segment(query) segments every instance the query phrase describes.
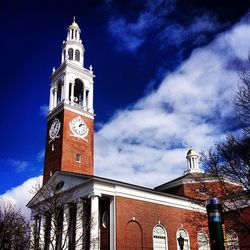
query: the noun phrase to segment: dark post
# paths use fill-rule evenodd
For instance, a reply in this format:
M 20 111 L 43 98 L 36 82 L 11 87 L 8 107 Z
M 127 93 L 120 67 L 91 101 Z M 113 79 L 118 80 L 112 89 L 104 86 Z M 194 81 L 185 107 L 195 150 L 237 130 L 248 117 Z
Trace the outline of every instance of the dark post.
M 180 234 L 180 237 L 176 240 L 178 240 L 178 245 L 179 243 L 180 250 L 183 250 L 184 246 L 184 239 Z
M 222 211 L 222 207 L 218 198 L 212 198 L 212 199 L 208 201 L 207 207 L 208 219 L 209 230 L 210 238 L 211 250 L 227 250 L 225 238 L 225 229 L 223 219 Z

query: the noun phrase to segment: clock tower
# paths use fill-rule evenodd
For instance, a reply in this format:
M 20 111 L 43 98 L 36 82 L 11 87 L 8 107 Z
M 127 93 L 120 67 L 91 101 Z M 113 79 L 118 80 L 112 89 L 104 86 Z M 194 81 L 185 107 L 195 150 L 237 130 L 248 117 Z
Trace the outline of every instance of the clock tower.
M 66 41 L 63 41 L 62 47 L 61 64 L 57 69 L 54 68 L 51 76 L 49 108 L 47 119 L 47 130 L 45 154 L 44 169 L 44 177 L 43 181 L 46 182 L 55 171 L 65 171 L 83 174 L 93 175 L 93 147 L 94 125 L 93 94 L 93 80 L 94 76 L 92 66 L 88 69 L 84 68 L 84 47 L 80 38 L 81 31 L 74 19 L 72 24 L 68 28 Z

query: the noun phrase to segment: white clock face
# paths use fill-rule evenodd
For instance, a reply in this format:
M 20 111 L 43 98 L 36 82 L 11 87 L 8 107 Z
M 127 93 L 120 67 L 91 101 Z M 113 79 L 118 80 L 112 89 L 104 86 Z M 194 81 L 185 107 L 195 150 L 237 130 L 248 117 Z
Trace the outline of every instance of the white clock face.
M 86 137 L 88 133 L 88 128 L 86 124 L 80 116 L 73 118 L 70 122 L 69 124 L 71 131 L 75 137 L 76 136 L 82 138 Z
M 49 131 L 49 136 L 51 140 L 55 139 L 57 137 L 60 130 L 61 124 L 58 118 L 55 118 L 52 123 Z

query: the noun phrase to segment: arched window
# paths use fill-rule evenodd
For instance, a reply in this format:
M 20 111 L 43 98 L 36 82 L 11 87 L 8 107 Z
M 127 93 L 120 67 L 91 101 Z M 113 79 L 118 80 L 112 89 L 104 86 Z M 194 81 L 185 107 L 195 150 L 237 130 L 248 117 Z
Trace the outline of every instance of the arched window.
M 75 52 L 75 60 L 79 62 L 80 60 L 80 52 L 81 51 L 77 50 Z
M 158 224 L 153 229 L 153 249 L 156 250 L 166 250 L 168 249 L 167 244 L 167 236 L 165 228 L 162 225 Z
M 180 245 L 179 245 L 182 240 L 183 242 L 183 250 L 190 250 L 190 245 L 188 232 L 183 228 L 179 228 L 177 231 L 176 237 L 177 243 L 177 249 L 180 250 L 181 250 Z
M 210 250 L 209 239 L 207 234 L 202 230 L 198 232 L 197 236 L 198 246 L 198 250 Z
M 230 250 L 239 250 L 240 248 L 239 249 L 238 237 L 235 231 L 231 229 L 226 232 L 226 237 L 227 249 Z
M 73 60 L 73 49 L 71 47 L 68 51 L 68 54 L 69 60 Z

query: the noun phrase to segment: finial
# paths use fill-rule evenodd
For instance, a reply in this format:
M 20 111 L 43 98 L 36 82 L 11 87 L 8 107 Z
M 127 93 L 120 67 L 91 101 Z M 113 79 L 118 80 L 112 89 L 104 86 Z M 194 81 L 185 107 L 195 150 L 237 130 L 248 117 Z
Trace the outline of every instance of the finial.
M 73 16 L 73 22 L 75 22 L 75 16 Z
M 93 66 L 91 64 L 89 67 L 90 72 L 93 72 Z

